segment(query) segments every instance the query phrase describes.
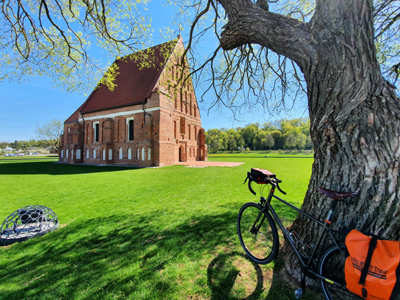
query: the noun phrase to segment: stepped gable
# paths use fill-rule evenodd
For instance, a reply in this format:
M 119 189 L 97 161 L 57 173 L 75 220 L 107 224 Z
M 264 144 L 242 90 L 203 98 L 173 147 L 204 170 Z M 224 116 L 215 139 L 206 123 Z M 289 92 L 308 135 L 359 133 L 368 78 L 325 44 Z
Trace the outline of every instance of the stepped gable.
M 97 88 L 95 88 L 87 99 L 64 123 L 77 122 L 81 114 L 142 103 L 146 101 L 151 95 L 157 83 L 165 65 L 168 60 L 169 56 L 164 54 L 167 49 L 172 53 L 173 47 L 175 47 L 177 41 L 175 40 L 146 49 L 150 55 L 154 57 L 151 67 L 142 67 L 136 62 L 129 59 L 117 61 L 118 73 L 115 83 L 117 85 L 112 92 L 106 85 L 101 85 Z

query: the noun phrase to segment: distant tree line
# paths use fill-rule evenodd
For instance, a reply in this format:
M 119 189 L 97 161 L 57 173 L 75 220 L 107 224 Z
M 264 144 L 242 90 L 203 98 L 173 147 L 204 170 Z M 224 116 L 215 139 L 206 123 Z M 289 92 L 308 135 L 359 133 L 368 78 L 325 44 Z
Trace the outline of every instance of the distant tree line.
M 26 151 L 32 148 L 38 148 L 42 149 L 51 148 L 57 152 L 60 144 L 60 136 L 63 132 L 63 124 L 64 122 L 58 119 L 53 119 L 41 126 L 36 125 L 35 134 L 38 140 L 32 139 L 28 141 L 20 141 L 16 140 L 13 142 L 0 142 L 0 149 L 4 150 L 5 148 L 9 147 L 18 150 Z
M 16 150 L 29 150 L 32 148 L 47 148 L 52 146 L 52 145 L 51 141 L 42 140 L 38 140 L 20 141 L 15 140 L 14 142 L 0 142 L 0 149 L 3 150 L 8 147 L 12 148 Z
M 206 141 L 209 151 L 216 152 L 221 150 L 226 151 L 240 151 L 244 149 L 255 150 L 306 150 L 311 150 L 313 147 L 310 136 L 310 120 L 307 118 L 300 118 L 302 119 L 281 120 L 273 122 L 268 122 L 263 124 L 257 123 L 250 124 L 245 127 L 239 127 L 235 129 L 209 129 L 206 133 Z

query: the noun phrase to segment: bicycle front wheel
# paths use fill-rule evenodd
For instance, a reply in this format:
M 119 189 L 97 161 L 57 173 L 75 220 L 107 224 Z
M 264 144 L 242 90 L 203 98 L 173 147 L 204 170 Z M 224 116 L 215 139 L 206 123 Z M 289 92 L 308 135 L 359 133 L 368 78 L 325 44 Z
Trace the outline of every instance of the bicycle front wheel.
M 353 294 L 346 289 L 345 276 L 344 270 L 345 268 L 345 262 L 346 258 L 344 253 L 345 253 L 346 248 L 344 244 L 340 244 L 338 248 L 336 245 L 334 245 L 326 250 L 323 254 L 319 262 L 318 268 L 319 274 L 327 278 L 329 280 L 321 280 L 322 287 L 325 298 L 329 300 L 354 300 L 361 298 Z M 330 283 L 333 281 L 334 283 Z
M 268 211 L 261 211 L 265 208 L 259 204 L 250 202 L 243 205 L 239 212 L 237 224 L 238 234 L 240 242 L 244 250 L 251 260 L 259 264 L 268 264 L 277 256 L 279 247 L 279 242 L 277 229 L 272 217 Z

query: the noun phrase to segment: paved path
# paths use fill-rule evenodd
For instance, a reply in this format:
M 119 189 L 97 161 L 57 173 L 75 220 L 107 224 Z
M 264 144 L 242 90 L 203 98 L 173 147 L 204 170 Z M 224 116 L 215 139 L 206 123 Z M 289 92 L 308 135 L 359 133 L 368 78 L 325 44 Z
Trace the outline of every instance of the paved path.
M 178 165 L 186 165 L 190 167 L 196 167 L 200 168 L 212 166 L 229 167 L 235 167 L 244 164 L 244 162 L 225 162 L 205 161 L 193 161 L 191 162 L 180 162 L 175 164 Z

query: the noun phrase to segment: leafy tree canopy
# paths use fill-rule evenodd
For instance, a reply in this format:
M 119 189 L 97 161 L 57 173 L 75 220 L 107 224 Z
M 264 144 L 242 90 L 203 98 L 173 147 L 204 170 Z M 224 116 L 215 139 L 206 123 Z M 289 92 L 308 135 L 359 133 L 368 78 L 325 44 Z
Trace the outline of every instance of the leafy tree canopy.
M 272 123 L 268 122 L 262 125 L 258 124 L 250 124 L 242 128 L 224 130 L 214 129 L 209 129 L 206 133 L 206 144 L 209 145 L 211 151 L 216 152 L 221 150 L 228 151 L 236 151 L 246 148 L 253 150 L 273 150 L 284 149 L 290 150 L 294 149 L 301 150 L 309 150 L 313 148 L 310 136 L 310 123 L 308 118 L 303 119 L 279 120 Z
M 104 76 L 105 66 L 101 64 L 101 57 L 93 57 L 89 50 L 94 47 L 100 47 L 106 55 L 113 57 L 123 56 L 141 49 L 146 46 L 151 29 L 149 17 L 144 17 L 142 13 L 148 0 L 125 1 L 101 0 L 88 1 L 46 0 L 37 1 L 29 0 L 5 0 L 0 2 L 1 7 L 0 20 L 0 80 L 16 80 L 21 81 L 32 75 L 45 75 L 51 78 L 56 84 L 71 90 L 84 90 L 101 78 L 101 82 L 107 84 L 111 87 L 116 74 L 115 66 L 110 68 Z
M 63 132 L 63 121 L 57 119 L 53 119 L 48 122 L 42 126 L 36 125 L 36 128 L 35 132 L 39 139 L 42 140 L 47 141 L 54 149 L 58 151 L 60 144 L 60 137 Z
M 46 75 L 52 78 L 55 83 L 70 90 L 86 90 L 99 81 L 106 84 L 112 89 L 114 80 L 119 71 L 114 64 L 106 72 L 98 57 L 90 56 L 90 49 L 100 46 L 109 57 L 122 57 L 147 47 L 151 30 L 150 16 L 144 13 L 148 0 L 126 1 L 103 0 L 85 1 L 68 1 L 64 0 L 46 1 L 26 1 L 6 0 L 1 2 L 0 51 L 0 80 L 23 80 L 33 75 Z M 214 101 L 206 103 L 212 108 L 221 105 L 229 107 L 237 116 L 259 104 L 264 110 L 278 112 L 291 109 L 296 99 L 304 99 L 305 88 L 301 73 L 297 65 L 291 60 L 272 51 L 254 44 L 247 44 L 230 51 L 222 51 L 221 46 L 215 46 L 215 51 L 206 53 L 209 49 L 201 46 L 220 39 L 223 26 L 228 22 L 222 6 L 216 0 L 167 0 L 162 4 L 170 4 L 178 8 L 177 16 L 171 16 L 179 26 L 180 30 L 185 27 L 189 32 L 187 47 L 194 79 L 202 88 L 201 98 L 204 100 L 215 94 Z M 399 86 L 400 64 L 400 6 L 396 0 L 374 0 L 375 39 L 378 58 L 385 76 L 393 84 Z M 262 8 L 305 22 L 311 21 L 315 7 L 315 0 L 287 0 L 285 1 L 269 1 Z

